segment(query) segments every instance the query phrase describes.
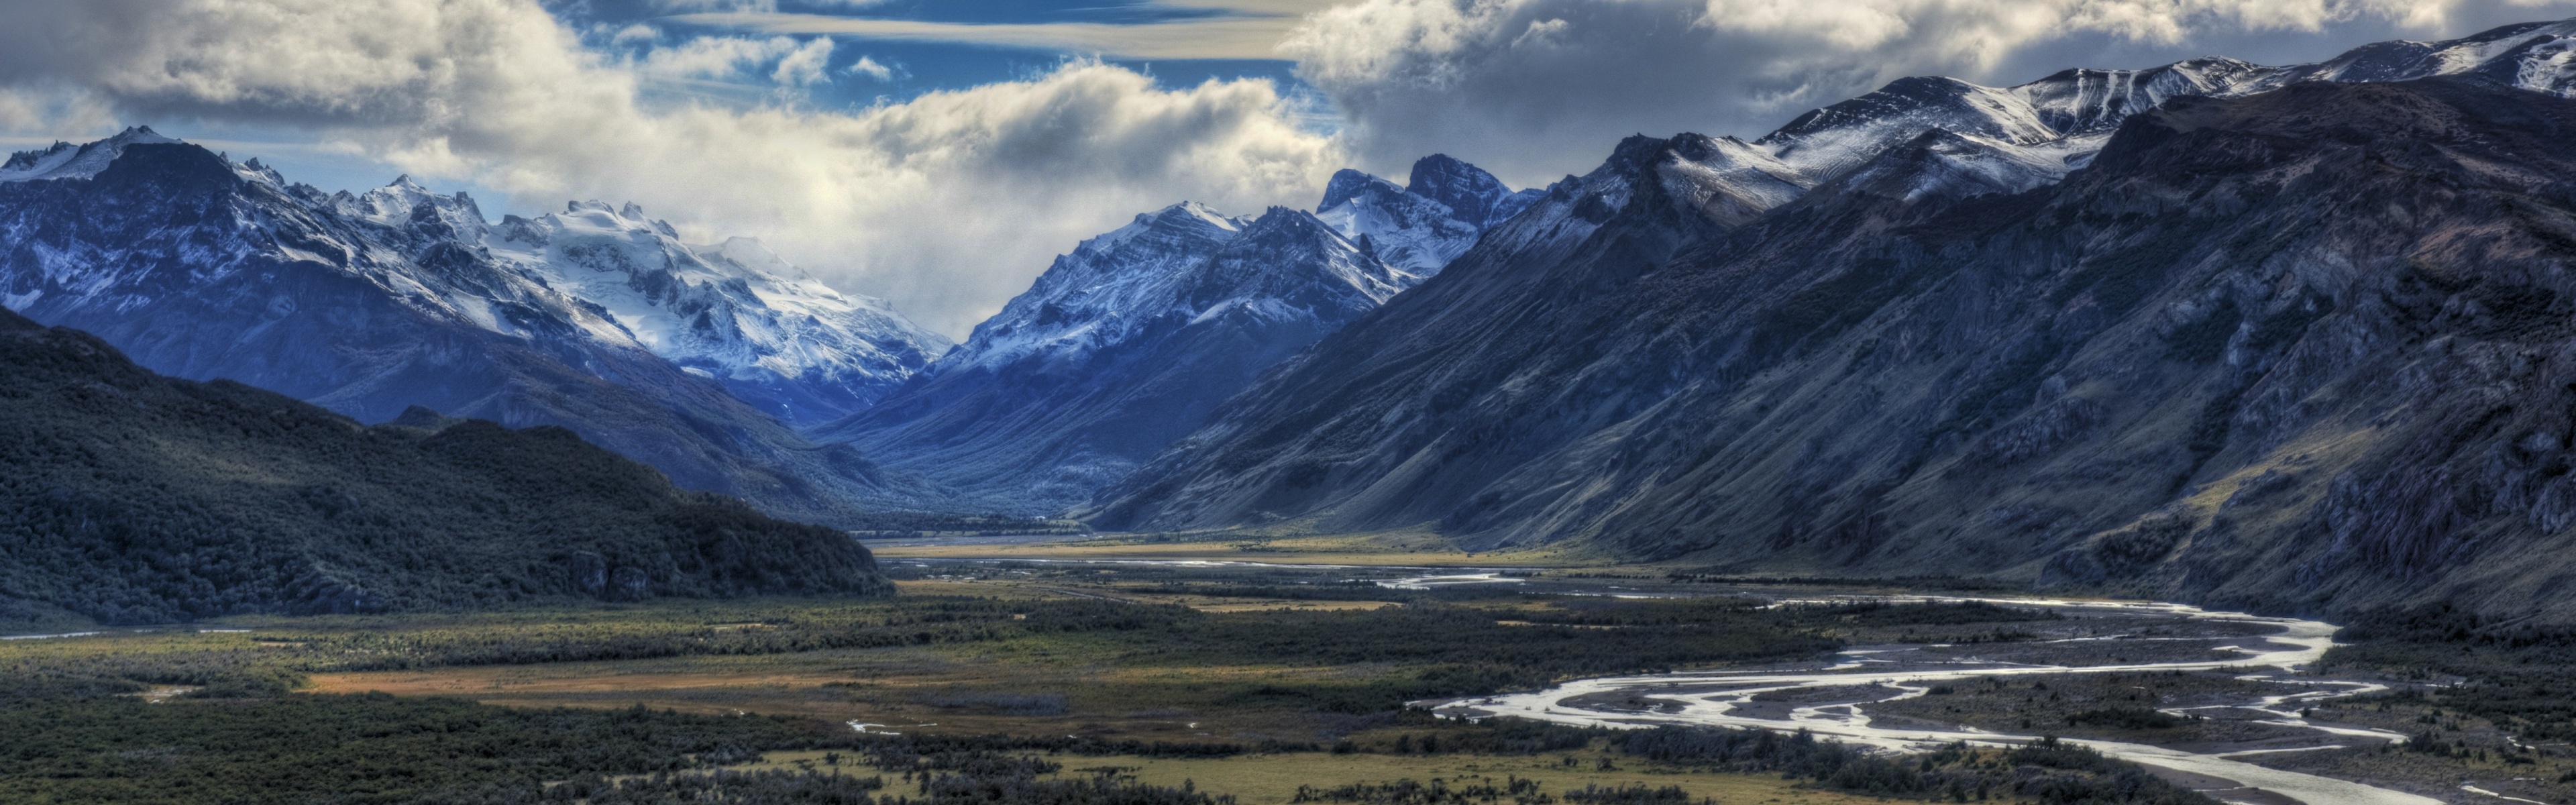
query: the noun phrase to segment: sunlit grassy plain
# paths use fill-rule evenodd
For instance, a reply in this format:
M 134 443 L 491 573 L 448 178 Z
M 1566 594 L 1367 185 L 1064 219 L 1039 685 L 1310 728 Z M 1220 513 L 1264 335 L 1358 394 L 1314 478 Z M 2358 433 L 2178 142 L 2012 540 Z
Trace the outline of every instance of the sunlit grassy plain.
M 1837 805 L 1886 802 L 1882 799 L 1813 788 L 1769 774 L 1724 774 L 1674 770 L 1621 759 L 1613 770 L 1598 770 L 1597 761 L 1603 751 L 1587 751 L 1570 766 L 1558 755 L 1532 756 L 1469 754 L 1418 755 L 1338 754 L 1319 752 L 1259 754 L 1207 759 L 1156 758 L 1124 755 L 1066 758 L 1066 774 L 1079 775 L 1112 768 L 1148 784 L 1177 787 L 1188 783 L 1199 789 L 1231 794 L 1243 805 L 1289 805 L 1301 786 L 1325 789 L 1356 783 L 1382 783 L 1400 780 L 1499 783 L 1511 777 L 1537 780 L 1549 794 L 1594 785 L 1609 787 L 1629 785 L 1678 786 L 1694 800 L 1712 798 L 1721 803 L 1775 803 L 1779 805 Z M 774 752 L 759 762 L 733 768 L 832 771 L 823 751 Z M 876 774 L 878 770 L 853 762 L 837 768 L 843 774 Z

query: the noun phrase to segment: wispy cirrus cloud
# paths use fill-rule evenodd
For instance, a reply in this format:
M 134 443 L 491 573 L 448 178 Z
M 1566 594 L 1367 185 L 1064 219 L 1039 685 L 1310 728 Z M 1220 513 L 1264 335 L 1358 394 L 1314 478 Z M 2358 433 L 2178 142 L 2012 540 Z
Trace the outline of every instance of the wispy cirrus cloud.
M 1305 16 L 1331 7 L 1334 0 L 1156 0 L 1133 9 L 1141 11 L 1194 12 L 1184 16 L 1121 23 L 1076 21 L 1024 22 L 952 22 L 811 13 L 781 13 L 771 9 L 738 8 L 682 14 L 669 18 L 671 23 L 768 34 L 829 35 L 866 40 L 945 43 L 1035 49 L 1122 59 L 1281 59 L 1280 45 L 1301 24 Z

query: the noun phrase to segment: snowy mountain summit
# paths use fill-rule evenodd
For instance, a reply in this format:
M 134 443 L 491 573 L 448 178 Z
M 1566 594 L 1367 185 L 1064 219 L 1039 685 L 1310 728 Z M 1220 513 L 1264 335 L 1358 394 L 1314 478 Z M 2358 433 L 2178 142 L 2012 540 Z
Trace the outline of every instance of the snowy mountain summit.
M 691 372 L 718 380 L 737 396 L 795 426 L 814 424 L 861 410 L 952 346 L 947 338 L 914 325 L 880 299 L 839 293 L 777 256 L 755 239 L 738 237 L 713 245 L 685 245 L 667 222 L 649 219 L 634 203 L 614 209 L 599 201 L 569 202 L 564 211 L 530 219 L 508 216 L 482 240 L 495 256 L 544 279 L 551 286 L 601 308 L 644 347 Z
M 2019 191 L 2054 182 L 2088 163 L 2123 121 L 2180 97 L 2237 98 L 2306 81 L 2387 82 L 2456 75 L 2563 97 L 2576 97 L 2576 20 L 2509 25 L 2459 39 L 2436 42 L 2391 41 L 2362 46 L 2320 63 L 2268 67 L 2225 57 L 2206 57 L 2140 70 L 2069 69 L 2016 87 L 1989 87 L 1946 77 L 1905 77 L 1862 96 L 1817 109 L 1750 143 L 1723 137 L 1731 152 L 1728 166 L 1762 174 L 1782 185 L 1811 189 L 1848 175 L 1866 173 L 1880 191 L 1958 196 Z M 1902 149 L 1890 159 L 1913 164 L 1919 171 L 1894 165 L 1864 170 L 1871 161 Z M 1752 205 L 1761 210 L 1784 202 L 1776 188 Z M 1894 172 L 1913 177 L 1892 185 L 1878 180 Z
M 85 144 L 58 141 L 45 150 L 17 152 L 0 165 L 0 182 L 69 178 L 90 178 L 106 168 L 131 144 L 171 144 L 179 141 L 158 134 L 147 126 L 128 127 L 115 136 Z
M 979 507 L 1048 514 L 1082 501 L 1202 422 L 1214 408 L 1270 368 L 1437 272 L 1495 223 L 1525 207 L 1536 193 L 1515 193 L 1481 169 L 1438 155 L 1417 162 L 1407 187 L 1352 170 L 1336 174 L 1316 212 L 1274 206 L 1256 217 L 1234 217 L 1188 201 L 1136 216 L 1128 225 L 1078 244 L 958 347 L 868 411 L 811 432 L 818 440 L 847 442 L 894 470 L 917 473 Z
M 437 194 L 406 177 L 359 195 L 290 182 L 255 159 L 240 162 L 138 127 L 100 141 L 19 153 L 0 164 L 0 303 L 40 322 L 89 330 L 155 371 L 195 379 L 228 378 L 308 400 L 364 421 L 390 421 L 416 406 L 515 426 L 555 424 L 662 470 L 685 487 L 742 495 L 782 515 L 833 522 L 905 493 L 847 448 L 816 447 L 790 428 L 856 411 L 916 372 L 949 345 L 878 302 L 828 289 L 746 238 L 695 246 L 636 208 L 581 201 L 559 213 L 492 224 L 470 196 Z
M 1512 217 L 1545 193 L 1535 188 L 1514 192 L 1488 172 L 1448 156 L 1436 154 L 1416 161 L 1405 187 L 1356 170 L 1344 169 L 1334 174 L 1314 214 L 1376 257 L 1417 279 L 1433 275 L 1473 244 L 1483 231 Z

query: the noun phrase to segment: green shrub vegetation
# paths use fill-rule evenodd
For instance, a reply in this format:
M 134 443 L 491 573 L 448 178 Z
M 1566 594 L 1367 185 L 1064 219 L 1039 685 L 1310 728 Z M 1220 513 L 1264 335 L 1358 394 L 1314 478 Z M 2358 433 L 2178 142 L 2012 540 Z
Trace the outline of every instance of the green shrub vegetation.
M 1493 590 L 1480 600 L 1426 601 L 1378 609 L 1217 612 L 1100 599 L 914 596 L 857 600 L 769 599 L 529 606 L 481 612 L 235 617 L 222 624 L 249 632 L 172 631 L 0 643 L 0 801 L 177 803 L 850 803 L 854 805 L 1226 805 L 1225 792 L 1143 785 L 1109 767 L 1077 768 L 1065 755 L 1200 758 L 1291 752 L 1620 756 L 1660 768 L 1785 773 L 1837 790 L 1918 800 L 1983 793 L 2058 803 L 2186 804 L 2081 751 L 1954 752 L 1927 766 L 1792 736 L 1700 730 L 1610 731 L 1501 719 L 1472 724 L 1434 718 L 1406 701 L 1538 686 L 1570 677 L 1818 656 L 1843 645 L 1833 632 L 1865 620 L 1873 628 L 2046 616 L 2035 611 L 1911 605 L 1880 609 L 1820 605 L 1762 608 L 1734 599 L 1640 600 L 1528 596 Z M 1019 662 L 1031 657 L 1071 658 L 1083 668 L 1301 666 L 1362 671 L 1207 679 L 1192 702 L 1342 725 L 1311 743 L 1288 738 L 1182 741 L 1070 735 L 1045 719 L 1069 716 L 1065 696 L 1038 690 L 922 690 L 920 702 L 1008 712 L 1049 727 L 1013 735 L 860 734 L 830 721 L 750 715 L 686 715 L 657 710 L 518 710 L 447 699 L 288 693 L 305 673 L 710 655 L 773 654 L 894 646 Z M 1675 805 L 1662 787 L 1532 791 L 1504 780 L 1491 802 Z M 1315 801 L 1422 800 L 1422 805 L 1489 801 L 1479 785 L 1403 787 L 1309 791 Z M 829 768 L 718 771 L 784 750 L 831 751 Z M 129 694 L 169 684 L 204 686 L 157 704 Z
M 1912 757 L 1893 757 L 1866 753 L 1801 733 L 1793 735 L 1703 728 L 1663 727 L 1624 734 L 1617 743 L 1626 754 L 1669 765 L 1728 771 L 1781 773 L 1837 790 L 1875 796 L 1962 802 L 2020 798 L 2048 805 L 2214 805 L 2215 801 L 2181 786 L 2155 778 L 2138 767 L 2053 738 L 2006 750 L 1973 749 L 1960 744 Z
M 1224 798 L 1106 778 L 1042 779 L 1063 765 L 1031 753 L 1228 755 L 1242 748 L 1052 739 L 910 737 L 857 734 L 826 721 L 758 716 L 701 716 L 649 710 L 510 709 L 451 699 L 361 694 L 150 704 L 127 697 L 52 695 L 0 703 L 0 801 L 132 805 L 294 805 L 302 803 L 489 805 L 550 802 L 631 803 L 851 803 L 855 805 L 1050 803 L 1054 805 L 1216 805 Z M 914 789 L 875 796 L 888 785 L 884 776 L 805 771 L 726 772 L 720 767 L 757 761 L 765 751 L 839 749 L 901 776 Z
M 2368 668 L 2421 678 L 2450 678 L 2458 684 L 2401 692 L 2394 696 L 2487 719 L 2531 744 L 2576 740 L 2576 680 L 2567 670 L 2576 667 L 2576 627 L 2543 626 L 2501 621 L 2443 604 L 2424 607 L 2376 610 L 2358 615 L 2336 637 L 2350 644 L 2336 647 L 2324 658 L 2327 665 Z

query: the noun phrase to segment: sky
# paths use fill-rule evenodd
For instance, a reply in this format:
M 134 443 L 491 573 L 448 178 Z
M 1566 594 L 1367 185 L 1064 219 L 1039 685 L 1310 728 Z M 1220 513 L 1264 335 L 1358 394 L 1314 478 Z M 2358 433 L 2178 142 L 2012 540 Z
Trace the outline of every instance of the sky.
M 1400 180 L 1414 158 L 1444 152 L 1488 168 L 1518 188 L 1589 170 L 1627 133 L 1757 136 L 1801 113 L 1908 75 L 1942 74 L 1998 86 L 2032 80 L 2067 67 L 2139 68 L 2210 54 L 2274 65 L 2318 61 L 2367 41 L 2457 37 L 2501 24 L 2576 16 L 2576 0 L 368 0 L 0 0 L 0 146 L 88 140 L 137 124 L 279 168 L 291 180 L 355 192 L 407 174 L 434 188 L 470 192 L 489 215 L 544 213 L 578 198 L 637 203 L 695 240 L 751 235 L 838 289 L 887 299 L 922 324 L 960 338 L 1079 241 L 1183 199 L 1242 214 L 1273 205 L 1312 207 L 1332 172 L 1350 166 Z

